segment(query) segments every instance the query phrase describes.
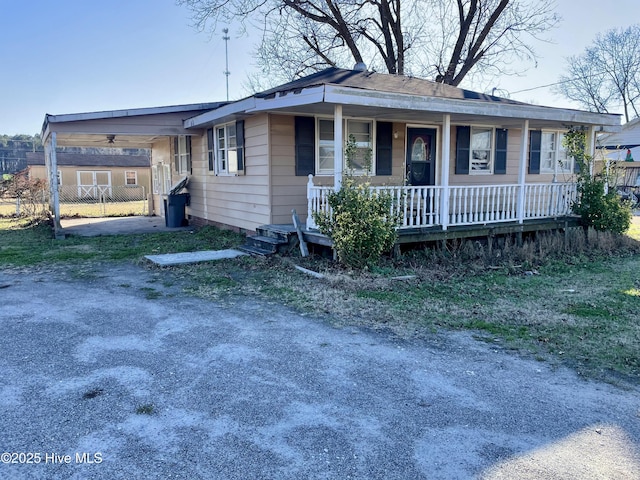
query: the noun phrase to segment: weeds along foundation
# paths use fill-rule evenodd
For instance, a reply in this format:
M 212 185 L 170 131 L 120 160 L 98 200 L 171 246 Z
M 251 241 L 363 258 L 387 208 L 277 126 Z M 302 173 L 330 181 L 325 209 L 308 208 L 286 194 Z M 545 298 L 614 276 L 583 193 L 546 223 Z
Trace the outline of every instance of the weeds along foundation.
M 397 261 L 401 263 L 415 263 L 419 259 L 426 263 L 465 267 L 473 264 L 477 266 L 516 266 L 529 267 L 542 264 L 552 260 L 576 256 L 608 255 L 634 253 L 640 253 L 640 243 L 626 236 L 605 232 L 599 232 L 592 229 L 585 230 L 581 227 L 575 227 L 562 231 L 545 231 L 525 236 L 520 243 L 514 235 L 507 235 L 496 237 L 483 237 L 468 239 L 455 239 L 419 244 L 407 249 Z

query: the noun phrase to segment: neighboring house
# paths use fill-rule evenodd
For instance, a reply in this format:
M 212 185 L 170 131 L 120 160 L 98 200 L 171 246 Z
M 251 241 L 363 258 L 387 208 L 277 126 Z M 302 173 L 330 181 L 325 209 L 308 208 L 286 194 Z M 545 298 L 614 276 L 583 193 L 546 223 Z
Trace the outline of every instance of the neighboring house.
M 175 182 L 188 175 L 191 201 L 186 213 L 193 224 L 216 224 L 251 231 L 264 224 L 290 224 L 293 208 L 311 230 L 315 227 L 311 212 L 327 208 L 326 194 L 340 183 L 346 166 L 342 147 L 351 134 L 358 145 L 354 174 L 365 174 L 362 160 L 370 152 L 371 184 L 393 191 L 402 220 L 401 232 L 417 233 L 441 232 L 477 226 L 505 226 L 519 232 L 535 221 L 564 219 L 576 194 L 573 163 L 563 150 L 561 139 L 569 125 L 587 129 L 589 151 L 593 155 L 596 133 L 619 131 L 620 116 L 531 105 L 415 78 L 331 68 L 236 102 L 69 115 L 47 115 L 42 134 L 51 163 L 55 160 L 55 145 L 105 144 L 115 137 L 115 143 L 151 149 L 154 191 L 157 203 Z
M 108 154 L 94 154 L 57 152 L 57 184 L 64 200 L 85 199 L 97 199 L 102 195 L 123 200 L 130 198 L 143 199 L 149 194 L 151 186 L 151 176 L 150 157 L 146 155 Z M 48 179 L 44 152 L 26 152 L 26 157 L 30 178 Z
M 609 163 L 609 166 L 616 166 L 618 171 L 614 171 L 614 181 L 620 189 L 627 192 L 636 191 L 640 186 L 640 117 L 623 125 L 620 132 L 598 136 L 597 144 L 598 152 L 596 159 Z M 607 168 L 604 165 L 600 168 Z

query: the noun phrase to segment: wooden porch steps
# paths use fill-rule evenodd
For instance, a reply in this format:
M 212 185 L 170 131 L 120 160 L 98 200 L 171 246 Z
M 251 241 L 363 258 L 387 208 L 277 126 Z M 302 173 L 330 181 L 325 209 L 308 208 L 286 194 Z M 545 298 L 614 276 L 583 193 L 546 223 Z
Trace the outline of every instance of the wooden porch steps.
M 275 224 L 259 226 L 256 230 L 256 235 L 247 237 L 245 244 L 240 247 L 240 250 L 255 255 L 267 256 L 282 252 L 289 249 L 291 245 L 296 239 L 296 230 L 293 225 Z

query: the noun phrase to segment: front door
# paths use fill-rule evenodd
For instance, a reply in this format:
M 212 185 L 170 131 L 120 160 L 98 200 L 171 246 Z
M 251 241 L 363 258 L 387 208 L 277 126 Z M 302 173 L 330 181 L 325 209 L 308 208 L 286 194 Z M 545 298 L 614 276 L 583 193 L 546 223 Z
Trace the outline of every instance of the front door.
M 409 185 L 417 186 L 428 185 L 435 185 L 435 163 L 436 141 L 436 129 L 424 128 L 407 128 L 407 149 L 406 154 L 407 176 L 407 181 Z

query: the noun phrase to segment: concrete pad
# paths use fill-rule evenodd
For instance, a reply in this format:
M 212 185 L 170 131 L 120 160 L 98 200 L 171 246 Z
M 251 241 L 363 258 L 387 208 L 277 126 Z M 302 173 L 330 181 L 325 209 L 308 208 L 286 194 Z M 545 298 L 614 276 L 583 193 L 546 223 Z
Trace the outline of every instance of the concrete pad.
M 66 235 L 75 235 L 88 237 L 106 235 L 140 234 L 184 231 L 193 230 L 193 227 L 182 227 L 172 228 L 166 227 L 164 218 L 157 216 L 133 216 L 131 217 L 113 217 L 91 218 L 74 218 L 61 220 L 62 233 Z
M 201 262 L 235 258 L 246 254 L 240 251 L 232 249 L 226 249 L 228 250 L 209 251 L 187 252 L 171 254 L 153 255 L 146 255 L 145 258 L 160 266 L 167 266 L 192 263 L 197 263 Z

